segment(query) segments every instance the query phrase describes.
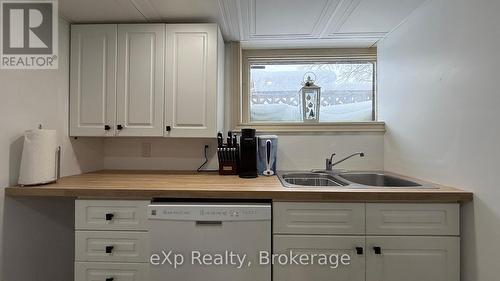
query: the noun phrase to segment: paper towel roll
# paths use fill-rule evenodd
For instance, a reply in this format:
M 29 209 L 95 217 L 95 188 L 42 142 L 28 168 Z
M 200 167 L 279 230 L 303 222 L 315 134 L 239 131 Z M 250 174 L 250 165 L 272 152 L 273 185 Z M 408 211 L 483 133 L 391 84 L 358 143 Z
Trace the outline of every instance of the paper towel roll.
M 55 130 L 37 129 L 25 131 L 24 138 L 24 145 L 23 149 L 18 183 L 21 185 L 33 185 L 46 183 L 54 181 L 57 179 L 57 151 L 58 147 L 57 142 L 57 135 Z

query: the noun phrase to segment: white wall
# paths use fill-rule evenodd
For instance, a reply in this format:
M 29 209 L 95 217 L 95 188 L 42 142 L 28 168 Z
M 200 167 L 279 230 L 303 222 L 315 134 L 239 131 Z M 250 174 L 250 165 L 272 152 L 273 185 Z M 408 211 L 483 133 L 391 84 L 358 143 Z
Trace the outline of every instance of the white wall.
M 352 169 L 383 170 L 383 133 L 325 133 L 315 135 L 279 134 L 278 149 L 278 169 L 285 170 L 306 170 L 314 168 L 324 168 L 326 157 L 332 153 L 337 153 L 338 158 L 354 152 L 362 151 L 366 153 L 366 157 L 362 159 L 355 158 L 345 162 L 340 167 Z M 218 169 L 216 150 L 217 143 L 215 139 L 177 139 L 155 138 L 105 138 L 104 157 L 104 165 L 106 169 L 196 170 L 204 160 L 203 154 L 205 143 L 210 145 L 208 169 Z M 240 69 L 231 61 L 240 57 L 235 54 L 239 51 L 239 45 L 234 43 L 226 43 L 225 104 L 225 128 L 233 128 L 236 124 L 235 111 L 238 105 L 235 96 L 232 80 L 237 79 L 235 74 Z M 142 151 L 143 143 L 151 143 L 151 157 L 142 157 Z
M 500 259 L 500 194 L 498 170 L 498 162 L 500 158 L 500 132 L 498 122 L 500 118 L 500 96 L 499 92 L 500 60 L 498 53 L 500 49 L 500 0 L 429 0 L 412 14 L 408 20 L 383 40 L 378 46 L 380 117 L 386 121 L 388 130 L 385 140 L 385 169 L 392 171 L 473 191 L 475 195 L 474 203 L 468 204 L 463 208 L 462 243 L 462 281 L 481 281 L 498 280 L 498 263 Z
M 326 157 L 332 153 L 337 153 L 338 159 L 351 153 L 361 151 L 366 153 L 365 158 L 354 158 L 343 163 L 340 167 L 352 169 L 383 170 L 383 143 L 384 137 L 382 133 L 340 133 L 336 134 L 300 135 L 280 134 L 278 141 L 278 169 L 285 170 L 306 170 L 314 168 L 324 168 Z M 112 169 L 195 170 L 203 161 L 204 144 L 209 144 L 210 148 L 208 169 L 217 169 L 217 159 L 215 153 L 217 144 L 215 139 L 197 139 L 129 138 L 123 139 L 109 138 L 105 140 L 104 156 L 104 165 L 106 169 Z M 143 142 L 151 144 L 151 157 L 142 157 Z
M 58 249 L 53 245 L 73 245 L 67 233 L 72 233 L 73 223 L 71 217 L 73 211 L 70 203 L 61 201 L 44 201 L 25 199 L 4 198 L 4 187 L 17 183 L 24 131 L 42 124 L 46 129 L 57 129 L 62 150 L 62 175 L 76 174 L 103 168 L 103 141 L 99 139 L 81 139 L 75 140 L 68 138 L 69 62 L 69 23 L 59 20 L 59 70 L 0 70 L 0 188 L 0 239 L 4 244 L 2 253 L 4 266 L 2 281 L 25 281 L 43 278 L 46 264 L 62 262 L 72 253 L 66 251 L 58 258 Z M 68 272 L 72 273 L 72 265 L 57 273 L 49 273 L 53 280 L 64 280 Z M 49 259 L 39 257 L 52 252 L 55 256 Z M 48 247 L 43 249 L 28 249 L 32 246 Z M 31 265 L 33 270 L 26 270 Z M 42 244 L 39 239 L 45 239 Z

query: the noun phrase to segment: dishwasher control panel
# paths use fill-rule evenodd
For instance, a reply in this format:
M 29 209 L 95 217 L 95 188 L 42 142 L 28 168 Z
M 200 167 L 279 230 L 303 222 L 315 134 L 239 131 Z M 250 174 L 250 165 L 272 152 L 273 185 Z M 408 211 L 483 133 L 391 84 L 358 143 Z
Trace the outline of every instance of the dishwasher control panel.
M 160 203 L 162 204 L 152 204 L 148 206 L 148 219 L 169 220 L 181 220 L 214 221 L 255 220 L 271 220 L 271 204 L 198 204 L 194 203 L 186 204 Z

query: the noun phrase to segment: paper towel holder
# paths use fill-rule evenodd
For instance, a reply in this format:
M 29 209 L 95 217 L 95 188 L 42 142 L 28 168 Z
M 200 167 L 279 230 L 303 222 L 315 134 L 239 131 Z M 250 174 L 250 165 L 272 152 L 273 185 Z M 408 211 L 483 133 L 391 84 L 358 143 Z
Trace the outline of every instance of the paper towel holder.
M 19 184 L 20 187 L 28 186 L 39 185 L 54 183 L 57 183 L 58 181 L 61 177 L 61 146 L 58 146 L 56 149 L 56 153 L 55 155 L 56 159 L 55 170 L 56 174 L 55 176 L 55 180 L 48 182 L 39 183 L 35 184 Z
M 22 187 L 27 186 L 42 185 L 46 184 L 55 183 L 61 178 L 61 159 L 62 149 L 60 145 L 56 147 L 54 155 L 55 160 L 54 163 L 55 167 L 54 168 L 54 176 L 53 180 L 29 183 L 27 184 L 23 184 L 19 183 L 19 186 Z M 41 131 L 43 127 L 42 124 L 38 124 L 37 129 Z

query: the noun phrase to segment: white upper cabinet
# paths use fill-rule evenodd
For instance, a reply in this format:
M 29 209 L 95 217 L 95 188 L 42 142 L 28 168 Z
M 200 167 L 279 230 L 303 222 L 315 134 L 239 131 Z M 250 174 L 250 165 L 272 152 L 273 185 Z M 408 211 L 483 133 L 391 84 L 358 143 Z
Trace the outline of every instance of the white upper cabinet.
M 115 111 L 116 87 L 115 79 L 116 63 L 116 25 L 73 25 L 71 35 L 71 63 L 70 74 L 71 78 L 70 93 L 70 136 L 113 136 L 115 133 L 115 121 L 116 115 Z
M 126 25 L 118 25 L 118 52 L 117 75 L 117 136 L 163 136 L 164 77 L 165 30 L 165 24 L 128 24 Z
M 153 137 L 157 136 L 174 137 L 198 137 L 213 138 L 223 125 L 223 105 L 224 43 L 217 24 L 98 24 L 94 25 L 72 25 L 71 63 L 70 136 L 118 136 Z
M 223 97 L 223 82 L 224 44 L 218 27 L 214 24 L 173 24 L 167 25 L 166 54 L 166 88 L 165 95 L 166 99 L 165 106 L 165 136 L 178 137 L 214 137 L 222 125 Z

